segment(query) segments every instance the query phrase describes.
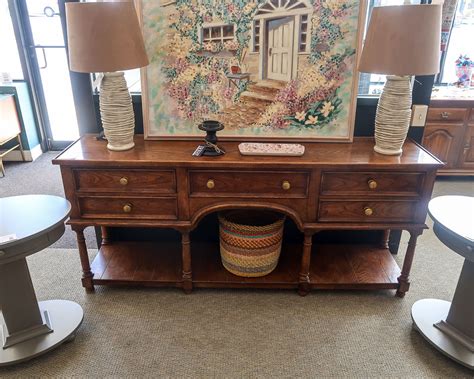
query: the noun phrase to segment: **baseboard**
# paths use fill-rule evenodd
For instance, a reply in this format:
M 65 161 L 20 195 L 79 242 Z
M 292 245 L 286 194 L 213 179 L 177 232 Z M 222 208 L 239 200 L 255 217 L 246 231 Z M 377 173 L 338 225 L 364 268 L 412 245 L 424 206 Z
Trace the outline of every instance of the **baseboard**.
M 43 152 L 42 153 L 41 145 L 36 146 L 30 150 L 24 150 L 25 160 L 30 162 L 35 160 L 40 156 L 41 156 Z M 3 159 L 3 161 L 22 161 L 22 158 L 20 150 L 16 149 L 7 154 Z M 0 154 L 5 151 L 7 150 L 0 150 Z

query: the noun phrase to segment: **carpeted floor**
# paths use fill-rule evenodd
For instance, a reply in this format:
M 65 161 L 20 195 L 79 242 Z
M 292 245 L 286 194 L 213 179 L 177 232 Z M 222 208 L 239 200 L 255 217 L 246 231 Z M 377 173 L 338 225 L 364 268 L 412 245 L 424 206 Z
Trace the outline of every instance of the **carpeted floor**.
M 410 309 L 415 300 L 432 297 L 451 300 L 463 260 L 451 252 L 428 230 L 420 237 L 412 273 L 412 288 L 404 299 L 395 298 L 392 291 L 369 292 L 331 291 L 314 292 L 303 298 L 292 291 L 197 290 L 189 296 L 176 289 L 134 289 L 97 287 L 96 294 L 86 294 L 80 286 L 80 265 L 77 250 L 64 248 L 71 246 L 66 235 L 57 245 L 62 248 L 46 250 L 27 258 L 39 300 L 60 298 L 74 300 L 84 308 L 85 318 L 75 341 L 32 361 L 12 367 L 0 369 L 0 377 L 196 377 L 200 378 L 217 377 L 312 377 L 474 377 L 474 373 L 446 358 L 435 350 L 412 328 Z M 0 179 L 0 196 L 24 193 L 43 193 L 62 194 L 57 167 L 48 166 L 52 155 L 46 154 L 33 164 L 7 164 L 7 179 Z M 449 179 L 437 181 L 435 194 L 474 194 L 473 181 Z M 400 250 L 405 251 L 407 240 L 404 235 Z M 402 253 L 395 257 L 399 262 L 404 258 Z

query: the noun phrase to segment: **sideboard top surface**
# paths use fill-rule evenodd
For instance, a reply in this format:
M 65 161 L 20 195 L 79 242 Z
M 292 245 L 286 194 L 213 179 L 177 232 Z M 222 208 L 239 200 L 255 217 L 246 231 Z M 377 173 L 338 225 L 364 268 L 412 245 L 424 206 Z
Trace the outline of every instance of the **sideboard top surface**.
M 212 166 L 255 167 L 264 166 L 268 167 L 289 166 L 301 167 L 319 165 L 331 166 L 352 165 L 364 165 L 400 168 L 404 166 L 422 165 L 438 167 L 442 166 L 441 162 L 417 144 L 409 140 L 405 142 L 402 156 L 387 156 L 378 154 L 373 151 L 374 142 L 373 138 L 359 137 L 354 139 L 353 143 L 305 143 L 305 154 L 301 157 L 243 156 L 239 153 L 238 146 L 239 142 L 225 141 L 219 142 L 219 146 L 225 149 L 226 154 L 219 157 L 193 157 L 192 153 L 200 142 L 196 141 L 150 141 L 144 140 L 143 135 L 135 135 L 135 148 L 122 152 L 114 152 L 106 149 L 106 141 L 97 140 L 95 135 L 86 135 L 71 145 L 53 160 L 53 164 L 77 166 L 119 164 L 124 166 L 145 165 L 166 165 L 200 167 Z

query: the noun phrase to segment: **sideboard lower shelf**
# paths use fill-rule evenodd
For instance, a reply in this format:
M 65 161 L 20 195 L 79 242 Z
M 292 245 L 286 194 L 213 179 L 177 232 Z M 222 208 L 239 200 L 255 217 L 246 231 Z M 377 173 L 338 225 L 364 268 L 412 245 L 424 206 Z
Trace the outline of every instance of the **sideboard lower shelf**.
M 122 285 L 182 287 L 182 274 L 181 251 L 178 243 L 126 242 L 120 241 L 102 246 L 91 266 L 94 275 L 93 283 L 99 285 Z M 313 246 L 310 274 L 310 287 L 320 289 L 397 289 L 400 270 L 389 250 L 366 245 L 317 245 Z M 229 273 L 221 264 L 218 244 L 214 243 L 197 242 L 191 244 L 192 262 L 192 278 L 193 286 L 199 288 L 298 288 L 298 279 L 302 250 L 301 244 L 284 244 L 278 266 L 271 274 L 258 278 L 243 278 Z

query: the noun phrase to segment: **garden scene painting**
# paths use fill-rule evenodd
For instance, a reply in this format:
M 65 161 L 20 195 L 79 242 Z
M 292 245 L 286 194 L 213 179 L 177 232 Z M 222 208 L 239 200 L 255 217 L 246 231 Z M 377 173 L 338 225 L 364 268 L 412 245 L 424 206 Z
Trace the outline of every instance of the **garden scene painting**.
M 142 87 L 146 138 L 171 138 L 178 139 L 202 136 L 197 126 L 204 120 L 218 120 L 226 127 L 219 135 L 242 140 L 326 140 L 351 140 L 353 127 L 358 75 L 356 71 L 357 51 L 360 44 L 360 30 L 363 23 L 364 2 L 353 0 L 157 0 L 140 0 L 139 9 L 147 52 L 150 59 L 150 65 L 142 70 Z

